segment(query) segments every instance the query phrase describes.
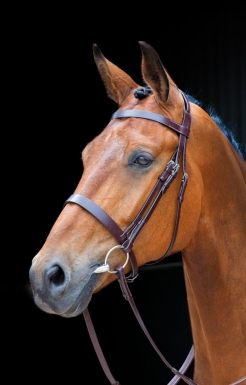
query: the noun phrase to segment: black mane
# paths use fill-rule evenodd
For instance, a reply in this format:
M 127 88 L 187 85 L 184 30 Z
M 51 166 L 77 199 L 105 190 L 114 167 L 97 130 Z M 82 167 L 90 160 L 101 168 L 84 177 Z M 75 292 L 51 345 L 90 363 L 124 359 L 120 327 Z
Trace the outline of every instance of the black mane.
M 246 147 L 244 144 L 240 143 L 237 142 L 233 133 L 222 121 L 220 117 L 216 114 L 214 108 L 210 106 L 206 108 L 202 105 L 203 104 L 195 99 L 195 98 L 188 94 L 186 94 L 186 95 L 190 102 L 191 102 L 199 106 L 205 110 L 209 115 L 224 134 L 243 159 L 246 160 Z M 150 87 L 151 86 L 146 85 L 148 86 L 141 87 L 135 90 L 134 93 L 135 98 L 141 100 L 147 97 L 151 94 L 153 93 L 153 92 Z
M 201 102 L 197 101 L 195 98 L 188 94 L 186 94 L 186 95 L 190 102 L 191 102 L 199 106 L 204 109 L 213 120 L 220 129 L 228 139 L 233 146 L 244 160 L 246 160 L 246 147 L 244 144 L 237 142 L 233 133 L 222 121 L 220 117 L 216 114 L 214 108 L 210 106 L 206 107 L 203 106 Z

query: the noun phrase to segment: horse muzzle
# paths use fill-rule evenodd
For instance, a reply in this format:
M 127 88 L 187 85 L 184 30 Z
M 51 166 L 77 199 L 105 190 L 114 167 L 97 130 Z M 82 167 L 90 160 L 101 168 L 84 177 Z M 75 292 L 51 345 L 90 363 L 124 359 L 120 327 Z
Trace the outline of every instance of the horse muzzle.
M 67 318 L 76 316 L 82 313 L 89 303 L 93 292 L 100 279 L 99 274 L 93 274 L 95 267 L 91 267 L 78 268 L 75 273 L 71 273 L 67 266 L 58 258 L 48 259 L 42 268 L 36 262 L 34 257 L 29 273 L 29 278 L 35 304 L 43 311 L 47 313 L 59 315 Z

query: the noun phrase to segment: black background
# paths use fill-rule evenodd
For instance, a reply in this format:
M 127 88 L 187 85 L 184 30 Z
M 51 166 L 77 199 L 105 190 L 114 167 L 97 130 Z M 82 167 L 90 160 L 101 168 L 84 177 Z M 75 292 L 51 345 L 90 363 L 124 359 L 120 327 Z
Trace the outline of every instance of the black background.
M 16 376 L 25 383 L 33 383 L 36 378 L 50 384 L 54 381 L 64 383 L 66 375 L 72 382 L 107 384 L 89 340 L 82 315 L 75 319 L 67 320 L 41 312 L 33 303 L 28 287 L 28 271 L 33 257 L 42 246 L 67 197 L 73 192 L 82 174 L 80 155 L 84 146 L 107 125 L 108 120 L 117 107 L 107 96 L 93 59 L 92 43 L 98 44 L 104 55 L 134 78 L 136 82 L 142 84 L 140 68 L 141 56 L 138 40 L 143 40 L 152 45 L 158 52 L 164 65 L 178 86 L 206 103 L 212 102 L 223 119 L 234 126 L 237 139 L 246 142 L 245 123 L 245 88 L 245 47 L 246 37 L 242 12 L 209 13 L 194 17 L 190 14 L 167 18 L 162 26 L 151 26 L 147 19 L 135 21 L 126 19 L 122 25 L 116 18 L 109 29 L 84 15 L 80 18 L 75 9 L 67 14 L 65 8 L 57 10 L 32 10 L 29 15 L 22 9 L 19 18 L 19 10 L 9 11 L 5 27 L 2 50 L 3 77 L 2 166 L 2 259 L 1 289 L 2 349 L 4 357 L 1 374 L 9 379 L 5 383 L 11 383 Z M 152 385 L 164 384 L 172 377 L 149 346 L 133 318 L 130 308 L 122 298 L 118 286 L 114 284 L 97 295 L 91 305 L 91 311 L 115 375 L 123 385 L 137 383 Z M 182 268 L 171 265 L 155 270 L 143 271 L 134 289 L 141 313 L 152 331 L 174 365 L 180 365 L 190 347 L 191 341 Z M 180 260 L 179 254 L 172 261 Z

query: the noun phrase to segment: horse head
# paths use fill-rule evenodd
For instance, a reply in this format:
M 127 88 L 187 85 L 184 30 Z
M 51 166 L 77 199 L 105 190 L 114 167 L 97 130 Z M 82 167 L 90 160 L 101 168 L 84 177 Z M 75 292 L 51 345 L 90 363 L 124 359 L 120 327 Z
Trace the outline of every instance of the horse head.
M 74 193 L 86 197 L 96 204 L 114 220 L 121 229 L 125 230 L 137 215 L 156 182 L 177 149 L 180 134 L 155 120 L 131 117 L 112 119 L 102 132 L 87 145 L 82 152 L 83 174 Z M 58 314 L 64 317 L 72 317 L 81 313 L 87 306 L 94 292 L 100 290 L 115 279 L 115 274 L 94 274 L 95 269 L 104 262 L 107 252 L 118 243 L 107 229 L 91 213 L 70 201 L 63 209 L 53 226 L 42 248 L 33 259 L 30 271 L 30 280 L 36 304 L 45 312 Z M 144 86 L 139 85 L 127 74 L 104 57 L 97 45 L 93 46 L 94 59 L 109 97 L 117 103 L 119 111 L 148 111 L 162 116 L 175 124 L 182 124 L 184 113 L 184 97 L 164 67 L 156 51 L 144 42 L 140 42 L 142 57 L 141 67 Z M 158 203 L 147 223 L 142 229 L 133 246 L 138 266 L 142 266 L 147 262 L 156 261 L 166 253 L 175 227 L 178 194 L 183 173 L 178 172 L 176 177 Z M 193 162 L 188 145 L 186 161 L 189 176 L 189 180 L 180 218 L 178 232 L 169 255 L 184 249 L 188 245 L 196 230 L 201 208 L 202 185 L 200 172 Z M 110 268 L 113 272 L 116 266 L 125 264 L 127 254 L 120 248 L 116 248 L 110 255 L 109 260 Z M 207 114 L 197 106 L 191 104 L 192 114 L 191 130 L 192 135 L 189 141 L 194 143 L 193 121 L 208 119 Z M 131 265 L 128 261 L 125 267 L 125 274 L 131 270 Z

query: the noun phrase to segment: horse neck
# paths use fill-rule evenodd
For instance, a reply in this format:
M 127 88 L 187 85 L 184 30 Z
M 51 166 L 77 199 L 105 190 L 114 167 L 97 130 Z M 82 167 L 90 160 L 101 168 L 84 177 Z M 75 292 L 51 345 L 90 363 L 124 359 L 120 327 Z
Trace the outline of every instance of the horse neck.
M 246 239 L 245 235 L 246 223 L 246 187 L 245 180 L 246 170 L 244 160 L 239 164 L 231 152 L 227 157 L 224 153 L 221 163 L 218 158 L 213 165 L 212 174 L 203 175 L 204 190 L 201 213 L 195 236 L 183 252 L 184 270 L 193 338 L 195 350 L 195 379 L 199 384 L 222 385 L 233 382 L 246 375 L 246 278 Z

